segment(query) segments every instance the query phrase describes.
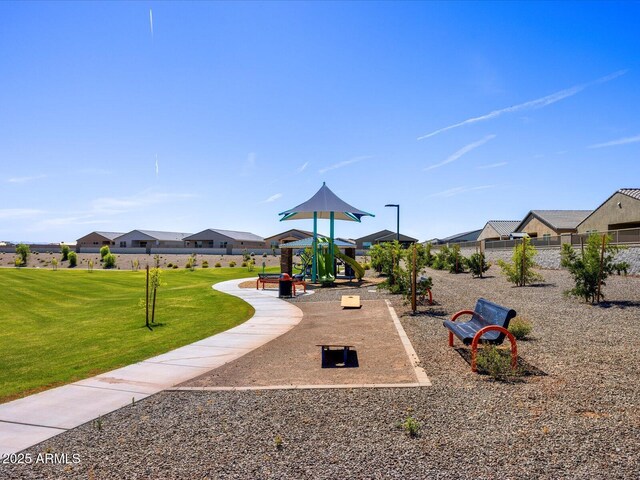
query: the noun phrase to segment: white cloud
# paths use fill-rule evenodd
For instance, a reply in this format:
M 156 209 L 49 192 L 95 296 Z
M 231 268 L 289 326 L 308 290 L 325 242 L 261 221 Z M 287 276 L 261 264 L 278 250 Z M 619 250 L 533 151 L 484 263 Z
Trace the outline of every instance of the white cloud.
M 433 197 L 446 198 L 451 197 L 465 193 L 476 191 L 485 190 L 495 188 L 495 185 L 481 185 L 483 186 L 469 187 L 457 187 L 446 190 L 429 195 L 429 197 Z
M 636 136 L 623 138 L 603 143 L 595 144 L 588 147 L 589 149 L 593 149 L 602 148 L 621 145 L 640 142 L 640 135 Z
M 40 175 L 35 176 L 15 177 L 9 178 L 7 181 L 10 183 L 23 183 L 45 178 L 48 176 L 44 174 Z
M 35 209 L 13 208 L 6 209 L 0 209 L 0 219 L 9 219 L 32 218 L 41 215 L 45 213 L 44 211 Z
M 282 193 L 277 193 L 264 200 L 263 203 L 269 203 L 277 200 L 283 196 Z
M 508 162 L 499 162 L 497 163 L 490 164 L 479 166 L 476 168 L 481 170 L 485 169 L 490 169 L 497 168 L 508 165 Z
M 461 122 L 442 128 L 421 136 L 416 140 L 422 140 L 446 131 L 466 125 L 488 120 L 498 117 L 504 114 L 516 112 L 529 109 L 537 109 L 545 107 L 564 99 L 575 95 L 588 87 L 607 82 L 627 73 L 627 70 L 621 70 L 591 82 L 574 86 L 534 100 L 529 101 L 516 105 L 493 111 L 481 116 L 470 118 Z
M 359 156 L 351 159 L 334 164 L 317 171 L 321 174 L 325 173 L 332 170 L 342 168 L 349 165 L 368 159 L 373 158 L 370 156 Z
M 307 161 L 296 170 L 296 173 L 302 173 L 308 166 L 310 162 L 308 161 Z
M 423 169 L 426 171 L 441 167 L 447 164 L 455 161 L 467 153 L 481 146 L 497 136 L 493 134 L 485 137 L 477 141 L 465 146 L 457 151 L 451 155 L 445 160 L 437 164 L 431 165 Z

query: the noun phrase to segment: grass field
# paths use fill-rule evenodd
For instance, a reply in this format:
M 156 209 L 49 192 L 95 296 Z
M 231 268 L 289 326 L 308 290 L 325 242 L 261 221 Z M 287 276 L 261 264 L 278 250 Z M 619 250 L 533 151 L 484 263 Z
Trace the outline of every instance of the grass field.
M 151 332 L 145 326 L 145 312 L 141 303 L 145 294 L 145 272 L 68 270 L 0 269 L 0 403 L 48 388 L 84 378 L 145 359 L 223 331 L 245 321 L 253 315 L 253 307 L 239 299 L 212 290 L 211 285 L 220 281 L 258 275 L 243 268 L 173 270 L 162 272 L 162 286 L 158 291 L 156 325 Z

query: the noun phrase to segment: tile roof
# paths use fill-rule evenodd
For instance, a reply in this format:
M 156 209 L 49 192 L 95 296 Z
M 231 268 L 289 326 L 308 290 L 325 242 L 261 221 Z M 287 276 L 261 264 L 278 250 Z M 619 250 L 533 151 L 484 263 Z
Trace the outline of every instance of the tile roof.
M 264 240 L 263 238 L 255 234 L 249 232 L 239 231 L 235 231 L 220 229 L 208 229 L 197 234 L 191 235 L 191 237 L 202 236 L 200 235 L 208 231 L 215 232 L 217 233 L 239 241 L 244 241 L 263 242 Z
M 491 220 L 486 223 L 489 225 L 501 236 L 507 236 L 513 232 L 514 232 L 517 227 L 520 223 L 519 219 L 514 221 L 496 220 Z
M 557 230 L 562 229 L 574 229 L 588 216 L 594 211 L 592 210 L 532 210 L 519 225 L 518 228 L 522 226 L 527 217 L 531 214 L 537 217 Z
M 618 191 L 618 193 L 624 194 L 638 200 L 640 200 L 640 188 L 623 188 Z
M 169 232 L 161 231 L 139 230 L 134 230 L 136 231 L 160 241 L 182 241 L 186 237 L 191 235 L 191 233 Z

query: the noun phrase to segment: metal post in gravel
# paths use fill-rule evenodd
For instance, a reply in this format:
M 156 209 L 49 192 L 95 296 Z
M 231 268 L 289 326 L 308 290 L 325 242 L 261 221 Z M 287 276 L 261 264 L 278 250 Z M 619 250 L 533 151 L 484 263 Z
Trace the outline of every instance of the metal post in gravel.
M 522 241 L 522 258 L 521 273 L 521 277 L 520 286 L 524 286 L 525 284 L 525 263 L 526 249 L 526 245 L 525 238 L 523 238 Z
M 413 246 L 412 265 L 412 311 L 415 315 L 417 309 L 416 304 L 417 286 L 416 251 L 416 245 L 414 242 Z
M 606 239 L 606 234 L 602 234 L 602 243 L 600 261 L 599 269 L 598 274 L 598 287 L 597 292 L 596 303 L 599 303 L 601 295 L 602 272 L 605 247 Z

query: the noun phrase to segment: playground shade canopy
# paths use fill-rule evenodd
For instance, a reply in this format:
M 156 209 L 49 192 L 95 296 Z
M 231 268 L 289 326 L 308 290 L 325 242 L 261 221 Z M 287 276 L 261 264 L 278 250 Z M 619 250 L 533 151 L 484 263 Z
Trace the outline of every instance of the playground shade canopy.
M 313 219 L 315 212 L 318 219 L 331 219 L 331 213 L 335 213 L 333 219 L 360 222 L 362 217 L 367 216 L 373 217 L 373 214 L 360 210 L 350 205 L 339 198 L 323 183 L 323 185 L 314 196 L 305 202 L 293 208 L 280 213 L 282 217 L 280 221 L 288 220 Z

